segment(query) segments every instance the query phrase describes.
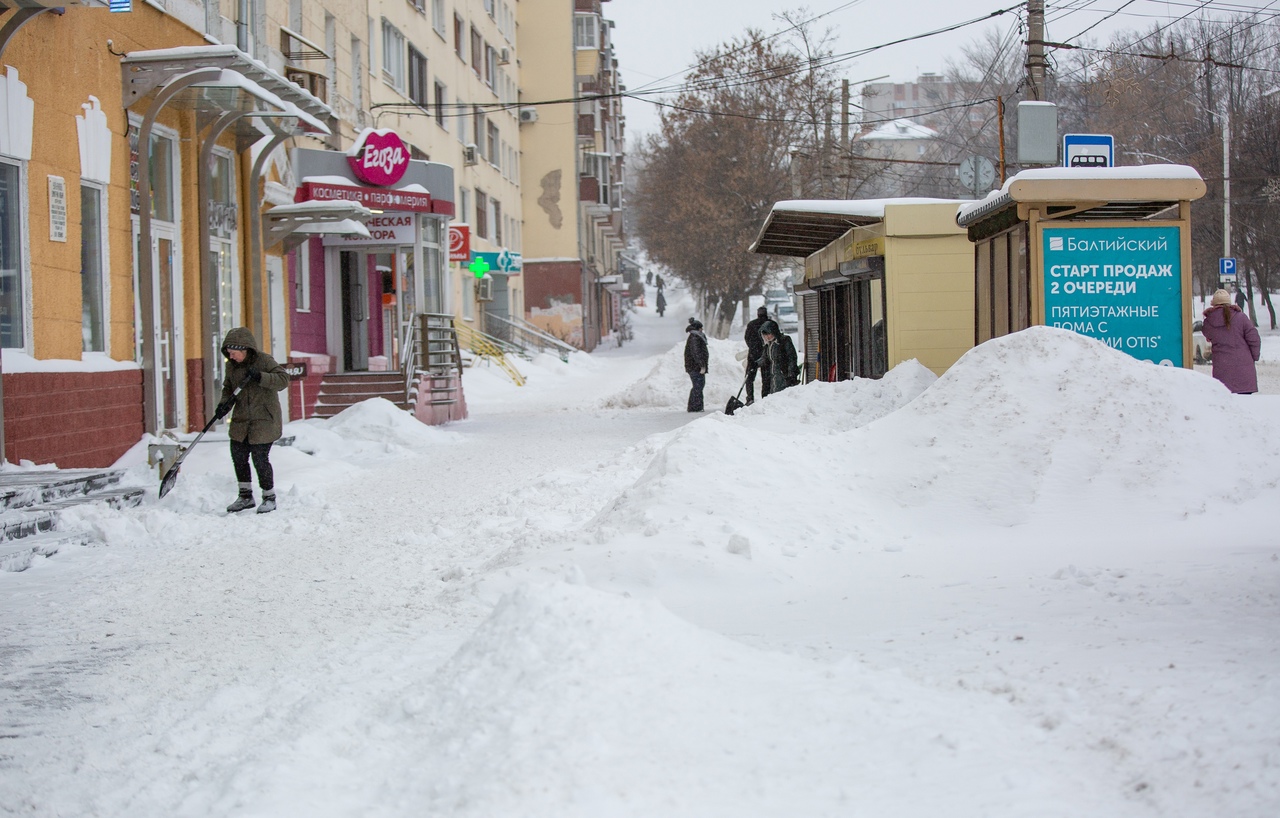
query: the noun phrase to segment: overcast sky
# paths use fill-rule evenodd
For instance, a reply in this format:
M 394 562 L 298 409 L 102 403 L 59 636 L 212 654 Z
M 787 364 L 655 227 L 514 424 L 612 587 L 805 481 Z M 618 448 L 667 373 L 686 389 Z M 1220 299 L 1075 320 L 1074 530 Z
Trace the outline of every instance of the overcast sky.
M 773 34 L 786 26 L 773 16 L 780 10 L 797 9 L 801 3 L 784 0 L 609 0 L 603 4 L 604 17 L 617 23 L 613 33 L 623 81 L 631 93 L 678 84 L 684 71 L 695 63 L 694 52 L 711 48 L 739 35 L 750 26 Z M 835 29 L 837 53 L 859 50 L 961 23 L 1016 5 L 1015 0 L 807 0 L 809 16 L 827 14 L 815 23 L 815 30 Z M 892 82 L 911 81 L 921 72 L 945 73 L 947 58 L 959 58 L 960 48 L 990 30 L 1005 35 L 1017 24 L 1017 15 L 1010 13 L 959 30 L 885 48 L 842 64 L 843 76 L 853 82 L 855 96 L 861 83 L 887 74 Z M 1047 41 L 1068 41 L 1096 24 L 1089 34 L 1103 40 L 1117 30 L 1143 28 L 1193 12 L 1205 0 L 1134 0 L 1126 6 L 1126 0 L 1047 0 Z M 658 115 L 656 105 L 630 98 L 624 103 L 629 139 L 657 129 Z M 1280 7 L 1274 0 L 1209 0 L 1209 8 L 1248 8 Z M 1026 37 L 1015 33 L 1018 43 Z

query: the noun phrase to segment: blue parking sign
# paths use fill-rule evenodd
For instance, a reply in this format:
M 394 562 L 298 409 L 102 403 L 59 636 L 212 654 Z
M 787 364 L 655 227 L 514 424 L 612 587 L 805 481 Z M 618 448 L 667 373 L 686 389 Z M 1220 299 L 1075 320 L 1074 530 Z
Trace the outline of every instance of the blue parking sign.
M 1236 274 L 1237 259 L 1224 257 L 1220 259 L 1220 277 L 1224 278 L 1229 276 L 1234 277 Z

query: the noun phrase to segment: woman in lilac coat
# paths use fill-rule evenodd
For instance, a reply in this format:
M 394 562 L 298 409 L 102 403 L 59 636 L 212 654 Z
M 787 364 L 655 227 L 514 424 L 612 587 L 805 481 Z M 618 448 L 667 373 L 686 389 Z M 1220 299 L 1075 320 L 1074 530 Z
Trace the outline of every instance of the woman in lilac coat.
M 1259 360 L 1261 347 L 1259 333 L 1246 314 L 1238 307 L 1232 304 L 1230 293 L 1220 288 L 1212 295 L 1211 306 L 1204 311 L 1203 334 L 1212 346 L 1212 376 L 1223 383 L 1232 393 L 1247 394 L 1256 393 L 1258 388 L 1255 362 Z

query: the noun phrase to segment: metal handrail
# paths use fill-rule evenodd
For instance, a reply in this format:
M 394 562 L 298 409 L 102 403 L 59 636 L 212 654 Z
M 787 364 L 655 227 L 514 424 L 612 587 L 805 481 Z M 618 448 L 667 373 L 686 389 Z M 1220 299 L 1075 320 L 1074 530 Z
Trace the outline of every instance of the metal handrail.
M 568 363 L 570 353 L 577 351 L 575 347 L 566 343 L 535 326 L 517 318 L 509 318 L 489 313 L 485 313 L 486 321 L 491 319 L 499 322 L 512 330 L 521 345 L 535 348 L 539 352 L 554 351 L 563 362 Z
M 402 328 L 399 361 L 401 369 L 405 379 L 405 400 L 409 403 L 412 393 L 413 384 L 417 369 L 419 337 L 415 317 L 411 316 Z
M 492 362 L 505 372 L 517 386 L 523 386 L 525 381 L 522 375 L 506 357 L 507 351 L 513 345 L 468 326 L 464 325 L 456 327 L 457 336 L 467 347 L 472 353 Z

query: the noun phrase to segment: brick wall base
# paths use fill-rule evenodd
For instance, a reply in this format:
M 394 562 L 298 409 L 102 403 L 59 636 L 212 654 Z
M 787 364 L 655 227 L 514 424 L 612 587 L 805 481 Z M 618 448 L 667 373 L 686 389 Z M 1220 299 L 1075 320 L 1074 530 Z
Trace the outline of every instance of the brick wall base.
M 140 368 L 105 372 L 44 372 L 3 374 L 5 459 L 15 463 L 25 460 L 38 464 L 54 464 L 61 468 L 108 468 L 144 436 L 143 382 Z

